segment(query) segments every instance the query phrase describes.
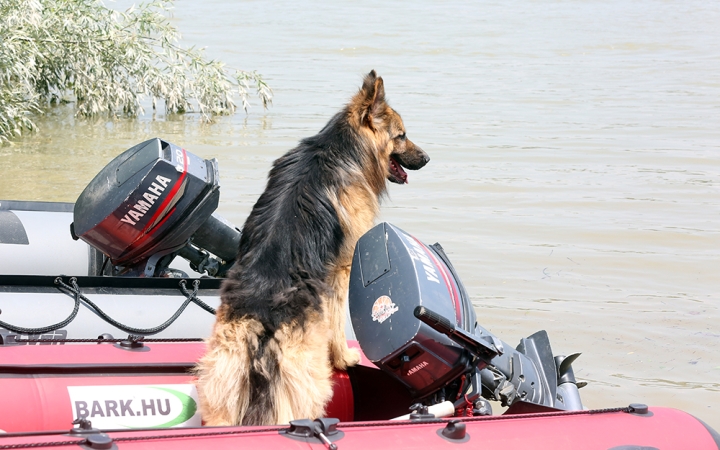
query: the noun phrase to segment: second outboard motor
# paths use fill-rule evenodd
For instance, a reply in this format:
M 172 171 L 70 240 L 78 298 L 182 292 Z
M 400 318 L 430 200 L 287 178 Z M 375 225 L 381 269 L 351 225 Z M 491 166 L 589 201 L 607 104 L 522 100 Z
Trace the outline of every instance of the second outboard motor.
M 416 398 L 422 398 L 446 386 L 475 366 L 472 355 L 445 335 L 417 319 L 413 310 L 421 305 L 441 316 L 450 317 L 453 324 L 466 331 L 474 330 L 475 314 L 473 309 L 461 301 L 459 287 L 448 267 L 441 260 L 439 248 L 430 248 L 388 223 L 382 223 L 368 232 L 358 241 L 353 259 L 349 295 L 350 312 L 355 332 L 364 353 L 371 361 L 406 385 Z M 485 344 L 482 366 L 499 352 L 490 341 Z
M 560 409 L 582 409 L 571 365 L 576 356 L 554 358 L 545 330 L 524 339 L 515 350 L 477 324 L 475 311 L 464 288 L 447 256 L 439 244 L 428 246 L 391 224 L 381 223 L 362 236 L 356 245 L 350 277 L 349 305 L 354 329 L 363 352 L 377 366 L 404 384 L 415 399 L 428 403 L 477 397 L 481 392 L 486 399 L 497 400 L 519 412 L 532 410 L 532 406 Z

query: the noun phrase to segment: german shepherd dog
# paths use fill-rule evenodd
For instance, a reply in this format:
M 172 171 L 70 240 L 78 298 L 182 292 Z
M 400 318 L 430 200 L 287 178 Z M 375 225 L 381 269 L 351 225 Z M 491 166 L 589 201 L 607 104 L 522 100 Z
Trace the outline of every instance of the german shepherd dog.
M 347 348 L 345 330 L 346 305 L 352 256 L 357 239 L 373 226 L 388 181 L 400 184 L 408 183 L 405 169 L 421 169 L 429 160 L 427 154 L 408 139 L 401 116 L 386 103 L 383 80 L 371 70 L 357 94 L 317 135 L 306 139 L 273 163 L 265 189 L 243 226 L 237 259 L 221 288 L 221 302 L 206 353 L 196 368 L 201 413 L 207 425 L 263 425 L 285 423 L 295 419 L 321 417 L 333 391 L 331 378 L 333 367 L 342 370 L 359 362 L 359 351 Z

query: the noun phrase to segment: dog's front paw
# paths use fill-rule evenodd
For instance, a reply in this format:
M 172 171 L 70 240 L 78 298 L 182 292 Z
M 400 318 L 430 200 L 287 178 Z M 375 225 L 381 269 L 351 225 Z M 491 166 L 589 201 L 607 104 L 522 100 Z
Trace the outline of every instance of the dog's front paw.
M 340 358 L 336 357 L 333 362 L 334 367 L 339 370 L 345 370 L 349 367 L 357 365 L 360 361 L 360 353 L 358 349 L 352 348 L 345 348 Z

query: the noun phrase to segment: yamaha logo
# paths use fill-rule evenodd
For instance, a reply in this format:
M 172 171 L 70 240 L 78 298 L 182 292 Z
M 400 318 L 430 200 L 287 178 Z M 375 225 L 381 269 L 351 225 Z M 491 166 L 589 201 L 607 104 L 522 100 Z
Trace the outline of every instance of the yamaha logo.
M 409 376 L 421 370 L 429 365 L 429 363 L 425 361 L 423 361 L 418 364 L 409 370 L 408 371 L 406 375 Z
M 143 195 L 144 200 L 139 200 L 129 211 L 124 217 L 120 219 L 121 221 L 129 224 L 135 226 L 140 219 L 145 216 L 155 203 L 157 199 L 161 196 L 172 180 L 157 174 L 155 181 L 150 184 Z

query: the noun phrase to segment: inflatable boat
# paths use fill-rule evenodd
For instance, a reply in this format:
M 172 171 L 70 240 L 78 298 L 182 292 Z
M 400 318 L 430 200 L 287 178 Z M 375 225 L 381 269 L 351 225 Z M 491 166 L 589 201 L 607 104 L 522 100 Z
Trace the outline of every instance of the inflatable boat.
M 480 325 L 464 287 L 441 245 L 427 245 L 391 223 L 380 223 L 358 240 L 352 262 L 347 327 L 348 344 L 361 350 L 361 364 L 333 374 L 334 395 L 324 418 L 299 418 L 288 424 L 263 427 L 203 427 L 191 370 L 204 351 L 203 339 L 210 333 L 223 275 L 232 264 L 241 231 L 214 213 L 219 199 L 218 161 L 203 159 L 158 138 L 136 145 L 113 160 L 92 180 L 75 203 L 0 201 L 0 444 L 0 449 L 45 448 L 217 448 L 440 449 L 444 448 L 663 449 L 720 449 L 720 435 L 700 420 L 679 410 L 634 404 L 594 411 L 584 409 L 572 367 L 579 354 L 554 355 L 547 332 L 541 330 L 511 346 Z M 493 414 L 491 400 L 507 408 L 502 415 Z

